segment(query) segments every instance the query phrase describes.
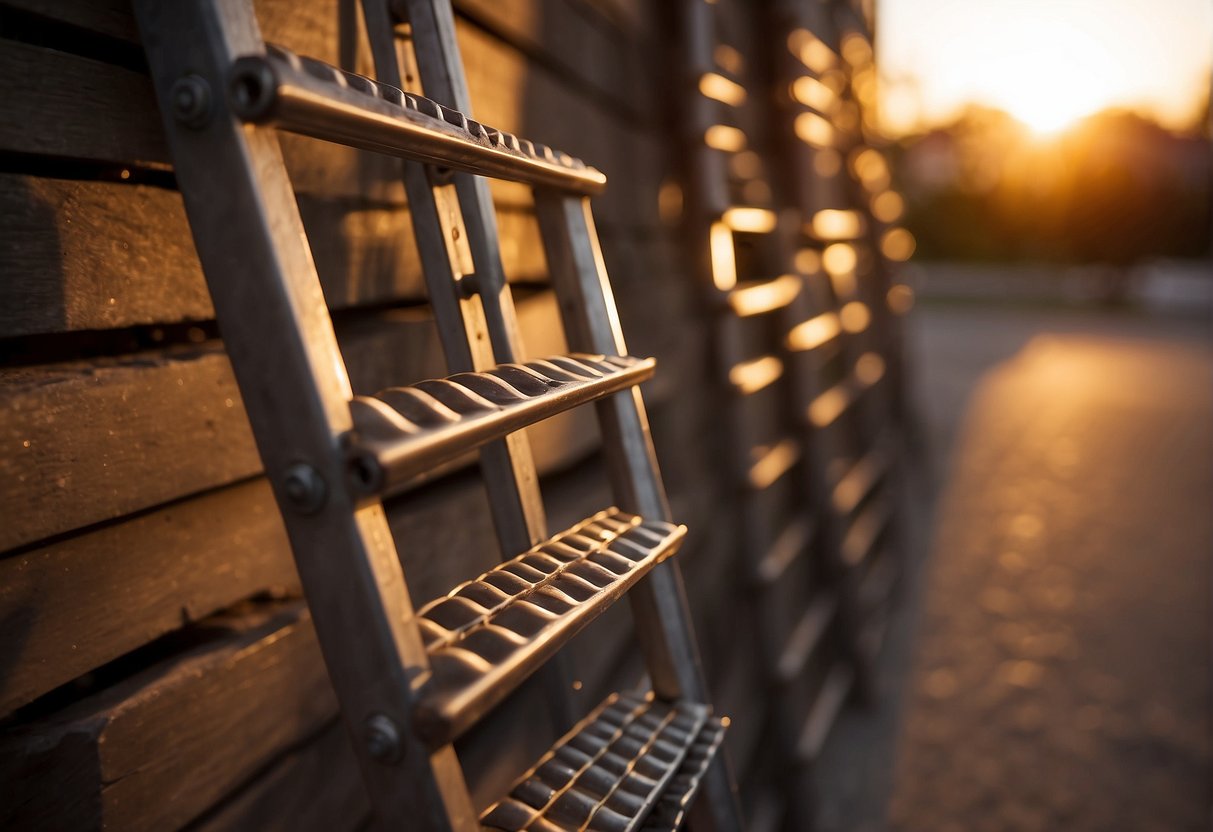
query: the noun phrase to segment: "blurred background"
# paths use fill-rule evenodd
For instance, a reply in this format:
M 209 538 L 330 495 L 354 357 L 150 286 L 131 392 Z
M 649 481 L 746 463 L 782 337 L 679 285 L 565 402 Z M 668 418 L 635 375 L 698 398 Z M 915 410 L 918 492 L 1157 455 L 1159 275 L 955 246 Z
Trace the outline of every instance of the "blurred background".
M 835 829 L 1207 829 L 1210 825 L 1210 556 L 1213 552 L 1213 288 L 1210 125 L 1213 10 L 1202 0 L 1088 2 L 1084 0 L 879 0 L 876 33 L 879 121 L 916 250 L 902 272 L 918 298 L 908 323 L 919 413 L 927 427 L 937 500 L 930 529 L 919 531 L 925 558 L 904 628 L 884 668 L 886 683 L 899 692 L 872 723 L 848 715 L 828 748 L 841 770 L 823 777 L 824 826 Z

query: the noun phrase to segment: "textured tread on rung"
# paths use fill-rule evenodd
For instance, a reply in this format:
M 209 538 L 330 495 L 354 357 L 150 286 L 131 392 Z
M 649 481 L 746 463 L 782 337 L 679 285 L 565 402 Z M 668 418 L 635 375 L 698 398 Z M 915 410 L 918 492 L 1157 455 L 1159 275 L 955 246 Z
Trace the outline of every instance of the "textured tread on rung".
M 422 688 L 414 713 L 415 730 L 432 748 L 445 744 L 467 729 L 657 564 L 677 552 L 687 528 L 660 521 L 651 521 L 611 508 L 597 514 L 421 608 L 418 621 L 430 660 L 431 676 Z
M 688 752 L 682 765 L 641 827 L 642 832 L 675 832 L 682 828 L 705 775 L 723 743 L 726 727 L 722 719 L 711 717 L 707 722 Z
M 436 102 L 267 43 L 265 54 L 242 56 L 233 63 L 228 79 L 232 109 L 243 121 L 269 125 L 332 142 L 495 177 L 555 187 L 589 195 L 604 190 L 606 176 L 572 156 L 486 126 Z
M 373 397 L 357 396 L 350 402 L 354 428 L 346 446 L 355 487 L 366 495 L 379 495 L 404 484 L 420 474 L 488 442 L 572 408 L 651 379 L 656 366 L 654 359 L 576 355 L 503 365 L 481 373 L 459 373 L 445 379 L 424 381 L 410 386 L 386 389 Z
M 508 796 L 485 811 L 480 820 L 486 830 L 553 832 L 560 830 L 591 830 L 595 832 L 628 832 L 639 829 L 681 769 L 709 720 L 707 706 L 689 703 L 665 703 L 629 694 L 614 694 L 582 721 L 513 786 Z

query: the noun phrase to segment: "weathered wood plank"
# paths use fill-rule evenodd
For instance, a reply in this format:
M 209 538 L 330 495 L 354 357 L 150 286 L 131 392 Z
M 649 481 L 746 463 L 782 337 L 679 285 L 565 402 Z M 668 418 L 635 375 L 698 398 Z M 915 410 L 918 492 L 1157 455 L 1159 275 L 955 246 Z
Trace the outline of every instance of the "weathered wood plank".
M 0 337 L 213 319 L 213 311 L 179 194 L 159 187 L 94 181 L 76 181 L 0 173 Z M 301 195 L 300 208 L 327 301 L 332 309 L 425 298 L 424 284 L 408 209 L 376 207 L 354 201 Z M 508 210 L 500 214 L 504 264 L 511 280 L 540 281 L 546 269 L 533 216 Z
M 261 832 L 352 832 L 365 828 L 370 818 L 370 807 L 346 730 L 338 721 L 323 729 L 317 737 L 273 764 L 269 770 L 222 804 L 202 821 L 190 827 L 193 832 L 240 832 L 250 830 Z
M 333 719 L 336 707 L 307 612 L 300 603 L 293 603 L 268 616 L 262 609 L 209 621 L 219 638 L 157 665 L 42 722 L 28 725 L 3 740 L 0 752 L 0 787 L 8 792 L 0 802 L 0 827 L 15 829 L 93 829 L 156 830 L 176 828 L 191 820 L 300 738 L 314 733 Z
M 164 167 L 169 163 L 149 78 L 131 70 L 49 48 L 0 39 L 0 96 L 31 115 L 27 119 L 0 121 L 0 150 L 83 159 L 118 165 Z M 662 176 L 658 134 L 619 120 L 560 81 L 559 76 L 527 64 L 524 57 L 476 27 L 463 24 L 458 31 L 477 117 L 486 123 L 542 141 L 585 159 L 619 180 L 597 204 L 599 213 L 617 223 L 634 225 L 656 220 L 657 190 Z M 282 149 L 295 189 L 301 193 L 327 196 L 364 196 L 398 205 L 402 198 L 397 161 L 302 137 L 282 135 Z M 499 201 L 516 202 L 517 188 L 498 190 Z M 32 85 L 23 80 L 29 77 L 40 79 Z
M 298 580 L 280 518 L 267 483 L 260 478 L 16 556 L 0 559 L 0 715 L 171 631 L 266 589 L 298 595 Z
M 248 477 L 258 472 L 258 457 L 226 356 L 212 346 L 72 364 L 11 369 L 0 375 L 0 448 L 0 479 L 4 505 L 28 507 L 11 515 L 0 530 L 0 551 Z
M 484 0 L 454 0 L 455 9 L 486 30 L 526 53 L 531 60 L 548 65 L 582 88 L 582 94 L 599 98 L 628 117 L 655 121 L 656 88 L 646 78 L 644 56 L 630 33 L 614 25 L 603 15 L 574 0 L 521 0 L 508 4 Z
M 9 40 L 0 40 L 0 96 L 8 113 L 21 113 L 23 117 L 0 119 L 0 149 L 12 152 L 55 155 L 91 160 L 114 161 L 151 166 L 167 166 L 169 157 L 158 115 L 153 105 L 151 82 L 145 75 L 106 63 Z
M 200 345 L 91 361 L 0 369 L 0 502 L 37 507 L 17 514 L 0 527 L 0 552 L 257 475 L 262 470 L 228 359 L 217 342 Z M 337 327 L 355 393 L 374 393 L 383 388 L 447 374 L 433 323 L 425 309 L 387 311 L 349 326 Z M 589 410 L 546 422 L 532 430 L 543 472 L 570 464 L 598 443 Z M 540 292 L 519 306 L 539 348 L 562 346 L 551 333 L 559 333 L 558 314 L 552 292 Z

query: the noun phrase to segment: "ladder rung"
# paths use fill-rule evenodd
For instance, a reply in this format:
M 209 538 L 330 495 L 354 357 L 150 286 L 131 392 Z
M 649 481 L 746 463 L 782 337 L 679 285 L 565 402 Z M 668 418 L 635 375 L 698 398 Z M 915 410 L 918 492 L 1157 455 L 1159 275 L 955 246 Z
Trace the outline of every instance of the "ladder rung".
M 792 328 L 785 340 L 789 349 L 795 351 L 809 351 L 817 349 L 832 341 L 840 335 L 842 331 L 838 315 L 834 312 L 825 312 L 801 322 Z
M 749 471 L 748 479 L 750 487 L 757 491 L 764 490 L 778 481 L 785 475 L 801 460 L 801 446 L 795 439 L 787 438 L 769 446 L 762 446 L 753 449 L 753 454 L 756 458 Z
M 762 586 L 771 586 L 778 581 L 796 559 L 806 551 L 813 536 L 814 526 L 809 518 L 801 516 L 795 519 L 785 527 L 761 559 L 756 570 L 757 582 Z
M 734 313 L 740 317 L 747 317 L 765 314 L 785 307 L 800 293 L 803 283 L 798 277 L 791 275 L 783 275 L 770 280 L 747 282 L 740 284 L 728 292 L 727 299 Z
M 820 592 L 810 604 L 792 632 L 779 658 L 776 671 L 778 681 L 786 685 L 796 679 L 808 664 L 813 653 L 820 643 L 837 608 L 837 600 L 831 593 Z
M 806 414 L 807 418 L 814 427 L 824 428 L 829 426 L 851 407 L 857 403 L 864 393 L 873 387 L 884 375 L 883 359 L 874 353 L 868 353 L 860 357 L 853 372 L 817 396 L 809 405 Z
M 867 561 L 888 528 L 892 519 L 892 506 L 886 498 L 880 498 L 871 502 L 854 521 L 844 537 L 841 547 L 842 558 L 848 568 L 857 568 Z
M 485 811 L 480 821 L 486 828 L 501 830 L 546 830 L 587 829 L 625 832 L 639 828 L 683 764 L 709 718 L 706 706 L 687 703 L 668 704 L 632 695 L 611 694 L 603 704 L 580 723 L 515 784 L 508 796 Z
M 731 367 L 728 374 L 729 381 L 733 389 L 738 395 L 745 396 L 759 392 L 779 380 L 784 373 L 784 366 L 781 360 L 773 355 L 765 355 L 757 358 L 739 362 Z
M 854 512 L 872 492 L 887 473 L 889 469 L 888 445 L 882 438 L 839 479 L 833 491 L 832 500 L 835 510 L 841 514 L 848 515 Z
M 568 155 L 481 124 L 431 100 L 303 56 L 269 44 L 266 54 L 239 57 L 230 68 L 229 85 L 233 110 L 245 121 L 270 125 L 328 141 L 485 175 L 556 187 L 585 194 L 601 193 L 607 179 L 601 172 Z
M 682 764 L 641 828 L 645 832 L 674 832 L 682 828 L 698 791 L 703 778 L 722 744 L 727 726 L 720 718 L 709 718 L 689 750 Z
M 607 509 L 421 608 L 418 619 L 433 673 L 421 691 L 414 715 L 414 727 L 430 746 L 445 744 L 466 730 L 653 567 L 678 550 L 687 528 Z
M 474 448 L 569 409 L 642 382 L 654 374 L 655 360 L 632 358 L 577 355 L 505 365 L 480 373 L 461 373 L 442 380 L 431 380 L 401 388 L 389 388 L 372 397 L 357 397 L 350 403 L 355 427 L 348 449 L 355 485 L 366 494 L 380 494 L 405 483 L 417 475 Z
M 811 708 L 797 744 L 797 759 L 803 764 L 811 764 L 816 760 L 850 693 L 854 680 L 854 673 L 848 666 L 840 663 L 830 672 L 817 695 Z

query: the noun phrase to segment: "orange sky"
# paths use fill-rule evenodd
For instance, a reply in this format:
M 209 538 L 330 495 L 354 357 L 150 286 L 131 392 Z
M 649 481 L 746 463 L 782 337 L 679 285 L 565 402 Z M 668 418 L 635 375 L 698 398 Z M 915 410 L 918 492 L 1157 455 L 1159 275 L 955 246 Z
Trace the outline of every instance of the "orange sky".
M 878 0 L 878 58 L 882 79 L 881 113 L 886 129 L 897 134 L 950 119 L 969 101 L 1004 109 L 1040 133 L 1051 133 L 1086 115 L 1111 106 L 1127 106 L 1146 112 L 1172 127 L 1188 126 L 1207 90 L 1213 58 L 1213 4 L 1208 0 Z

